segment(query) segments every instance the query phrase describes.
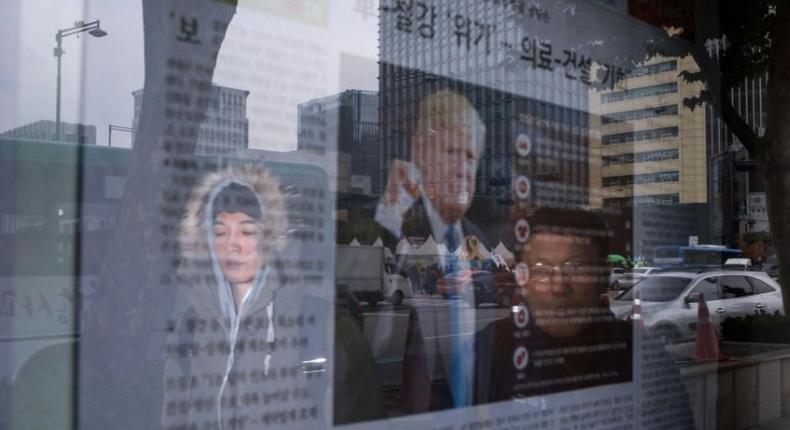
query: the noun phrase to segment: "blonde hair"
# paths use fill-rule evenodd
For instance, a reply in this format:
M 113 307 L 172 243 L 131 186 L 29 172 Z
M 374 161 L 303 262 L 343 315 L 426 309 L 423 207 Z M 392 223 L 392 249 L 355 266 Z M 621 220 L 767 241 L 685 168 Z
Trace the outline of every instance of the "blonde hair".
M 418 117 L 416 134 L 424 136 L 440 129 L 452 129 L 461 128 L 474 138 L 475 147 L 481 154 L 485 138 L 485 126 L 471 102 L 463 95 L 453 91 L 445 89 L 432 93 L 418 103 Z

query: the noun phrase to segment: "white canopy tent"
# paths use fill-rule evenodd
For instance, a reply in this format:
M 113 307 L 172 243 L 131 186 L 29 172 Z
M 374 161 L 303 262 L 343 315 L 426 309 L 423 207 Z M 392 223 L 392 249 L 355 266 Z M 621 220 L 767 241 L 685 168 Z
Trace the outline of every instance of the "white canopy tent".
M 409 243 L 407 239 L 403 238 L 398 243 L 396 247 L 396 254 L 399 255 L 407 255 L 412 254 L 412 247 L 410 243 Z
M 513 265 L 515 262 L 515 257 L 513 253 L 505 247 L 503 243 L 499 241 L 499 243 L 492 251 L 492 253 L 501 256 L 509 265 Z
M 413 255 L 418 256 L 441 256 L 447 254 L 447 248 L 444 246 L 439 247 L 437 243 L 430 235 L 427 240 L 420 246 L 414 251 Z

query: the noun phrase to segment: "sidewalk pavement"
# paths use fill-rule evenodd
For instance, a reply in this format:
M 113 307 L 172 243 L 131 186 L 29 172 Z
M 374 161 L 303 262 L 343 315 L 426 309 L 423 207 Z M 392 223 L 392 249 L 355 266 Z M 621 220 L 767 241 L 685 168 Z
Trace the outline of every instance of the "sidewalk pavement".
M 760 425 L 754 426 L 749 428 L 749 430 L 785 430 L 790 429 L 790 415 L 779 418 L 773 421 Z

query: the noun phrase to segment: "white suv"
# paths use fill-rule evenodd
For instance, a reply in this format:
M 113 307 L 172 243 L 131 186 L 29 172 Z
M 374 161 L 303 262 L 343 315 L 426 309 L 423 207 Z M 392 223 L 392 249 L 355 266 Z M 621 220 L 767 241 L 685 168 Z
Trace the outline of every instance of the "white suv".
M 709 308 L 712 322 L 719 331 L 722 321 L 728 317 L 735 317 L 764 312 L 771 314 L 778 311 L 783 314 L 783 303 L 780 286 L 773 279 L 763 272 L 749 272 L 729 270 L 716 270 L 699 273 L 673 272 L 653 273 L 611 301 L 612 310 L 618 318 L 625 319 L 630 317 L 634 296 L 637 291 L 641 299 L 643 319 L 646 327 L 650 328 L 670 342 L 695 338 L 696 333 L 699 293 L 703 294 Z

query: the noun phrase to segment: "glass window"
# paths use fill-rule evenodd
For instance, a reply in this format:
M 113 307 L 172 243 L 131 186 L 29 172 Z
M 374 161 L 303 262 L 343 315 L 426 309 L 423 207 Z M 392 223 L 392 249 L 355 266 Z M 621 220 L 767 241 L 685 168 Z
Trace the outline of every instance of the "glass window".
M 722 298 L 721 291 L 719 284 L 719 277 L 709 277 L 698 281 L 696 285 L 691 292 L 690 297 L 696 294 L 703 294 L 706 301 L 719 300 Z M 693 301 L 699 301 L 695 296 Z
M 602 182 L 604 187 L 621 186 L 625 186 L 635 184 L 646 184 L 668 182 L 677 182 L 679 179 L 679 171 L 670 171 L 668 172 L 661 172 L 645 174 L 618 176 L 604 177 Z
M 763 294 L 776 292 L 776 289 L 763 281 L 754 277 L 746 277 L 746 278 L 753 288 L 754 294 Z
M 766 211 L 766 202 L 789 202 L 790 153 L 767 152 L 761 140 L 790 135 L 786 106 L 774 94 L 790 93 L 782 68 L 788 56 L 782 30 L 790 27 L 790 7 L 783 1 L 635 0 L 287 0 L 102 1 L 2 0 L 0 4 L 0 284 L 0 429 L 125 429 L 336 428 L 548 429 L 561 428 L 786 428 L 779 415 L 790 414 L 790 397 L 777 375 L 790 375 L 790 294 L 782 317 L 779 285 L 760 273 L 716 268 L 727 258 L 747 258 L 777 274 L 781 255 L 790 255 L 790 235 L 780 222 L 789 215 Z M 703 326 L 685 299 L 696 293 L 732 299 Z M 731 356 L 740 389 L 697 381 L 731 381 L 732 367 L 712 365 Z M 697 279 L 722 276 L 717 286 Z
M 601 102 L 602 104 L 626 100 L 636 99 L 677 92 L 677 83 L 675 82 L 669 83 L 642 87 L 621 91 L 603 94 L 601 96 Z
M 620 112 L 604 115 L 601 118 L 603 124 L 617 123 L 627 121 L 639 120 L 644 119 L 672 115 L 677 115 L 678 111 L 677 105 L 668 105 L 655 108 L 650 108 Z
M 666 276 L 655 276 L 646 278 L 620 296 L 619 295 L 618 300 L 633 300 L 637 291 L 642 301 L 647 302 L 665 302 L 673 300 L 679 297 L 679 296 L 691 282 L 691 278 Z
M 723 298 L 727 299 L 744 297 L 753 294 L 753 289 L 751 284 L 742 276 L 737 276 L 729 275 L 720 277 L 720 284 L 723 296 Z
M 603 135 L 601 139 L 602 144 L 605 145 L 629 142 L 637 142 L 650 140 L 663 139 L 678 136 L 679 131 L 679 127 L 663 127 L 665 128 L 641 130 L 635 132 L 619 133 L 617 134 Z

